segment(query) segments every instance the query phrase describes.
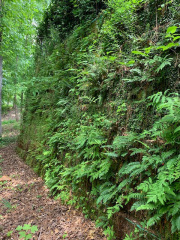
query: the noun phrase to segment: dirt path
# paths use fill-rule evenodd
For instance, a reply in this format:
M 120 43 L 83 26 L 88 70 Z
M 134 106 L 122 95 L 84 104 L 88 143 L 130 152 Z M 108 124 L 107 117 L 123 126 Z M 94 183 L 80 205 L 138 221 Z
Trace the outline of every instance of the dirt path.
M 1 157 L 0 162 L 0 175 L 3 177 L 0 177 L 0 240 L 12 239 L 14 240 L 19 239 L 19 233 L 16 229 L 18 225 L 22 226 L 25 224 L 35 225 L 38 227 L 38 231 L 29 239 L 40 240 L 58 240 L 62 239 L 71 240 L 103 240 L 107 239 L 103 235 L 101 230 L 95 228 L 95 224 L 91 221 L 84 218 L 82 214 L 66 206 L 61 205 L 59 201 L 56 201 L 49 197 L 50 195 L 48 190 L 44 184 L 43 180 L 39 177 L 19 158 L 15 152 L 15 144 L 11 144 L 0 149 L 0 153 Z M 9 231 L 9 237 L 6 235 Z M 10 231 L 14 231 L 11 234 Z

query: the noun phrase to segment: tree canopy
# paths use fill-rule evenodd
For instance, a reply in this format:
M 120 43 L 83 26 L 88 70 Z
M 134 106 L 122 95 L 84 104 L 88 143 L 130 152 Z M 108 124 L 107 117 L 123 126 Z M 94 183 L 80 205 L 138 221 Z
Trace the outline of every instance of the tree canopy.
M 1 46 L 1 55 L 3 58 L 3 103 L 7 104 L 8 102 L 12 102 L 15 95 L 19 96 L 24 90 L 31 74 L 33 63 L 33 54 L 35 50 L 36 39 L 37 29 L 38 25 L 42 18 L 44 10 L 48 6 L 48 1 L 23 1 L 15 0 L 13 1 L 7 1 L 3 2 L 1 24 L 2 39 Z

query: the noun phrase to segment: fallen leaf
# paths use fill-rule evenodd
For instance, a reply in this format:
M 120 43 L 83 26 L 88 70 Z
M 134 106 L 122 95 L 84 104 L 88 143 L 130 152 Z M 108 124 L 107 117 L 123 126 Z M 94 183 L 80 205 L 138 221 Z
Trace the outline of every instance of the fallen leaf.
M 0 182 L 7 181 L 11 181 L 11 178 L 7 176 L 3 176 L 0 178 Z

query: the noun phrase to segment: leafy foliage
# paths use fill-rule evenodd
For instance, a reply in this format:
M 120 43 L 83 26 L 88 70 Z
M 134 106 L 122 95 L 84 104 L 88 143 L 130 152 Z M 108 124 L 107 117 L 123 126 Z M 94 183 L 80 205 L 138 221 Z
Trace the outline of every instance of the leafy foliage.
M 48 186 L 56 197 L 60 197 L 63 202 L 74 205 L 82 209 L 85 215 L 98 218 L 98 225 L 105 228 L 105 232 L 109 240 L 115 238 L 112 225 L 117 225 L 115 220 L 121 210 L 133 217 L 137 214 L 139 221 L 145 220 L 143 230 L 138 232 L 140 238 L 155 239 L 168 236 L 170 229 L 162 227 L 166 223 L 171 224 L 171 235 L 178 240 L 179 222 L 179 174 L 180 114 L 177 52 L 179 44 L 179 27 L 175 13 L 178 7 L 177 1 L 170 1 L 163 7 L 163 1 L 113 1 L 109 0 L 105 8 L 101 1 L 97 1 L 98 7 L 98 12 L 93 1 L 53 1 L 44 17 L 43 21 L 39 28 L 38 43 L 36 47 L 34 75 L 26 93 L 26 105 L 19 143 L 19 147 L 23 149 L 28 161 L 43 175 Z M 130 239 L 135 235 L 123 235 Z M 145 231 L 153 231 L 157 234 L 150 234 Z M 146 13 L 149 21 L 145 19 Z
M 35 233 L 39 230 L 38 229 L 36 225 L 32 225 L 32 226 L 29 224 L 25 224 L 22 226 L 19 225 L 16 229 L 17 230 L 19 234 L 19 238 L 22 239 L 26 240 L 31 239 L 32 239 L 33 235 L 31 235 Z
M 0 54 L 3 59 L 3 84 L 2 97 L 3 109 L 7 106 L 13 107 L 18 104 L 18 105 L 23 104 L 21 98 L 24 93 L 30 76 L 32 76 L 32 70 L 34 62 L 32 56 L 34 52 L 35 46 L 35 34 L 36 36 L 38 22 L 41 21 L 44 9 L 48 4 L 46 0 L 36 1 L 37 0 L 27 1 L 14 0 L 12 1 L 3 1 L 2 8 L 1 28 L 2 32 L 2 40 L 0 48 Z

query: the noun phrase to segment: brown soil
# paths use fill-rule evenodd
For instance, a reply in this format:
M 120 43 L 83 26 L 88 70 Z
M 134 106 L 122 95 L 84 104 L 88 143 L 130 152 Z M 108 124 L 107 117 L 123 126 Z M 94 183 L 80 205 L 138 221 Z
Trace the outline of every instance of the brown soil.
M 81 213 L 61 204 L 60 201 L 55 200 L 50 197 L 49 191 L 44 184 L 43 180 L 39 177 L 19 158 L 15 152 L 15 143 L 0 149 L 0 154 L 3 160 L 0 164 L 1 171 L 0 186 L 0 240 L 12 239 L 15 240 L 20 239 L 18 232 L 16 229 L 18 225 L 30 224 L 38 226 L 38 231 L 32 239 L 37 240 L 58 240 L 62 239 L 71 240 L 104 240 L 106 239 L 102 233 L 102 230 L 95 228 L 95 225 L 92 221 L 85 219 Z M 7 234 L 10 231 L 14 231 L 8 239 Z

